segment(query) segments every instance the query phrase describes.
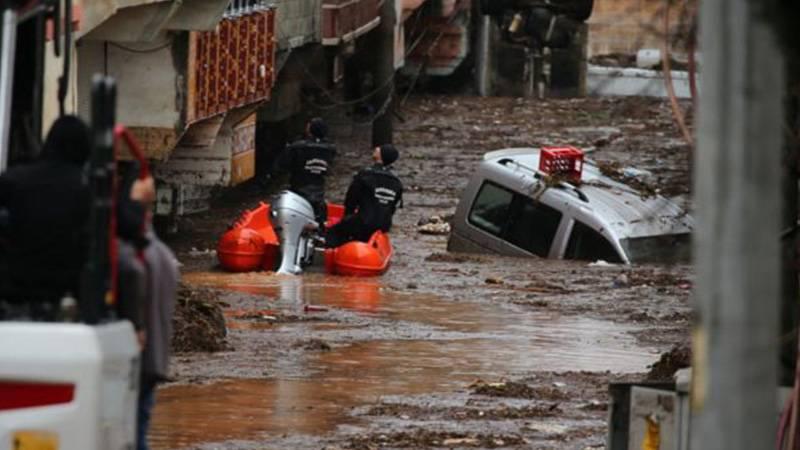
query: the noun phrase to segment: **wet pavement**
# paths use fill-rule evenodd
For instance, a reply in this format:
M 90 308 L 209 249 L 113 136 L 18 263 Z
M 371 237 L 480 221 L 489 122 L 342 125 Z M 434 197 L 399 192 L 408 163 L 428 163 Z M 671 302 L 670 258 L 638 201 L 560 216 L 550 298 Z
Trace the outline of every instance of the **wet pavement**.
M 379 279 L 334 278 L 315 272 L 292 278 L 265 273 L 225 274 L 216 269 L 213 252 L 206 252 L 236 213 L 266 196 L 249 186 L 222 197 L 212 212 L 186 220 L 191 230 L 172 242 L 184 267 L 184 281 L 192 290 L 207 291 L 223 309 L 228 329 L 228 351 L 178 354 L 174 362 L 175 382 L 159 390 L 151 440 L 156 449 L 199 448 L 243 449 L 280 448 L 598 448 L 603 446 L 607 382 L 641 378 L 643 372 L 676 342 L 685 341 L 690 320 L 687 302 L 692 280 L 689 266 L 596 266 L 586 263 L 446 253 L 446 236 L 419 235 L 415 229 L 419 219 L 452 213 L 469 174 L 485 150 L 514 145 L 567 142 L 592 148 L 594 157 L 621 164 L 645 165 L 673 195 L 686 195 L 688 160 L 675 140 L 666 103 L 643 99 L 530 102 L 514 99 L 412 98 L 396 135 L 404 155 L 396 169 L 407 186 L 406 209 L 399 211 L 392 238 L 396 251 L 390 271 Z M 340 198 L 351 174 L 369 159 L 356 135 L 343 135 L 330 198 Z

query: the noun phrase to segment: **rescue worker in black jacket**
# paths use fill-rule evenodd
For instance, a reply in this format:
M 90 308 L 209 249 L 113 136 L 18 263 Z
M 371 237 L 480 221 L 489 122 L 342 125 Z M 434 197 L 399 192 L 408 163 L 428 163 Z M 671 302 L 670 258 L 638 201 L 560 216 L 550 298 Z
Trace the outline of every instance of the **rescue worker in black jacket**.
M 320 118 L 313 118 L 306 124 L 306 137 L 288 145 L 280 156 L 272 172 L 276 173 L 289 172 L 289 189 L 307 199 L 314 209 L 316 220 L 322 226 L 327 218 L 327 207 L 325 199 L 325 179 L 336 155 L 336 147 L 327 140 L 328 129 L 326 123 Z
M 329 229 L 325 238 L 327 247 L 337 247 L 347 242 L 355 240 L 365 242 L 369 240 L 373 233 L 379 230 L 388 232 L 392 225 L 392 219 L 397 207 L 402 205 L 403 186 L 400 180 L 390 169 L 390 165 L 398 159 L 399 153 L 393 145 L 387 144 L 375 148 L 372 157 L 376 164 L 372 167 L 362 170 L 356 174 L 347 191 L 345 202 L 345 217 L 337 224 Z

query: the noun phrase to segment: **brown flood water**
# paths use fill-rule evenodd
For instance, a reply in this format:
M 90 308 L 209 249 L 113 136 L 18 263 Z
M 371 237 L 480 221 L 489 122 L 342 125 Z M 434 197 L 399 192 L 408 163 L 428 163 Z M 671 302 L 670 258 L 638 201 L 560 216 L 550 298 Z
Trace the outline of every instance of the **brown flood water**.
M 603 321 L 513 309 L 507 306 L 465 299 L 458 302 L 420 294 L 402 293 L 384 288 L 379 280 L 341 278 L 310 274 L 299 277 L 286 277 L 263 274 L 236 275 L 216 273 L 195 273 L 184 276 L 186 282 L 241 291 L 296 304 L 299 312 L 307 304 L 333 308 L 342 308 L 377 317 L 424 325 L 434 330 L 428 338 L 399 340 L 387 339 L 364 341 L 334 347 L 331 351 L 305 355 L 310 377 L 287 379 L 230 379 L 207 385 L 186 385 L 166 387 L 160 390 L 153 422 L 151 442 L 156 449 L 189 447 L 195 444 L 236 439 L 255 440 L 287 434 L 323 434 L 354 420 L 348 415 L 350 408 L 378 401 L 387 395 L 412 395 L 463 390 L 476 379 L 494 380 L 506 376 L 534 371 L 583 371 L 641 372 L 658 356 L 652 351 L 637 345 L 625 326 Z M 311 326 L 315 332 L 336 330 L 337 325 L 324 323 Z M 296 323 L 261 329 L 251 328 L 251 332 L 272 333 Z M 264 302 L 263 309 L 269 312 L 269 303 Z

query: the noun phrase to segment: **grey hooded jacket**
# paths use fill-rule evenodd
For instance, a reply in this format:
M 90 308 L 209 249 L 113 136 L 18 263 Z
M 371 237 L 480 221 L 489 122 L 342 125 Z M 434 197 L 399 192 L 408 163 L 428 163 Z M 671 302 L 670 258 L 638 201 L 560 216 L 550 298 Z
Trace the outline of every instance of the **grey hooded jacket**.
M 176 300 L 178 283 L 180 275 L 176 258 L 172 252 L 151 230 L 147 236 L 149 244 L 144 251 L 144 260 L 148 274 L 147 293 L 145 303 L 145 320 L 146 342 L 142 357 L 142 377 L 157 381 L 165 380 L 168 375 L 168 368 L 173 327 L 172 323 Z

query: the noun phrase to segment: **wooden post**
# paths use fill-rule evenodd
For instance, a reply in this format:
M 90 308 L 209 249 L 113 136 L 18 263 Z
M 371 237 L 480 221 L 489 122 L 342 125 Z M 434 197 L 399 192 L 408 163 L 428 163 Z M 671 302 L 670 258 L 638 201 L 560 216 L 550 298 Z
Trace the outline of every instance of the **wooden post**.
M 695 293 L 699 322 L 695 330 L 692 399 L 693 409 L 691 447 L 696 450 L 735 450 L 774 448 L 777 422 L 777 403 L 776 399 L 780 289 L 781 155 L 783 114 L 784 62 L 773 30 L 756 8 L 759 3 L 746 0 L 702 0 L 701 5 L 701 38 L 703 65 L 695 171 L 697 223 L 695 242 L 697 281 Z
M 395 69 L 394 65 L 395 27 L 397 19 L 395 2 L 400 0 L 387 0 L 382 3 L 381 10 L 381 24 L 377 30 L 376 43 L 377 51 L 375 57 L 375 86 L 383 86 L 373 98 L 372 103 L 376 110 L 373 125 L 373 145 L 380 145 L 393 142 L 392 105 L 395 84 L 393 80 Z

